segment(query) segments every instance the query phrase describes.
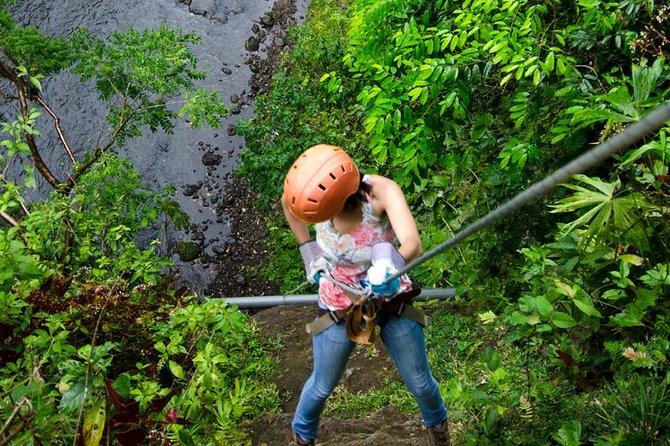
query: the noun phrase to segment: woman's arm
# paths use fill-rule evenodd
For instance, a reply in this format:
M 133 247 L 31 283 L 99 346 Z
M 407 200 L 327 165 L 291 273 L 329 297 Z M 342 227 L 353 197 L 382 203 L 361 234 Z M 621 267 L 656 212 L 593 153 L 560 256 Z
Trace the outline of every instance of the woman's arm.
M 423 252 L 422 245 L 417 226 L 403 193 L 399 186 L 391 179 L 376 175 L 370 175 L 369 180 L 372 190 L 372 205 L 375 212 L 378 215 L 386 214 L 400 244 L 398 250 L 408 263 L 420 256 Z
M 310 240 L 310 235 L 309 230 L 306 223 L 294 216 L 290 211 L 287 204 L 286 199 L 282 194 L 281 201 L 285 216 L 291 230 L 292 231 L 297 242 L 300 245 Z

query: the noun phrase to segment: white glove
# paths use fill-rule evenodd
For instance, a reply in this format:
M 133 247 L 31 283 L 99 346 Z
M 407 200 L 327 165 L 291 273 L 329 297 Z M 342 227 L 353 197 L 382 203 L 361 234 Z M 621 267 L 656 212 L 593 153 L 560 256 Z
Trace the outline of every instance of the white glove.
M 405 265 L 405 261 L 394 245 L 389 242 L 378 242 L 371 248 L 372 265 L 367 272 L 367 280 L 370 285 L 373 292 L 381 296 L 387 297 L 395 295 L 398 291 L 400 286 L 399 278 L 396 278 L 385 284 L 386 279 L 394 274 Z
M 326 272 L 328 267 L 328 262 L 323 256 L 323 251 L 315 240 L 310 240 L 299 245 L 299 250 L 303 259 L 304 266 L 307 280 L 312 284 L 318 284 L 321 273 Z
M 382 259 L 374 262 L 367 272 L 367 279 L 370 285 L 381 285 L 385 280 L 389 276 L 397 272 L 397 269 L 389 259 Z

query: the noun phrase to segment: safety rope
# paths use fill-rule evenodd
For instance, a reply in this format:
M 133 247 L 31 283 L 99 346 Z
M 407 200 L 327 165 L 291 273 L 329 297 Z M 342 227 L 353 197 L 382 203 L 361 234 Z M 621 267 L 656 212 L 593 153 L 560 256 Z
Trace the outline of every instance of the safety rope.
M 305 281 L 297 287 L 292 290 L 285 293 L 281 295 L 281 297 L 285 297 L 291 295 L 292 295 L 301 289 L 311 284 L 310 283 L 308 280 Z
M 575 174 L 583 172 L 600 163 L 616 152 L 624 149 L 636 142 L 643 137 L 662 128 L 670 118 L 670 100 L 657 108 L 641 120 L 570 162 L 542 180 L 533 184 L 527 189 L 456 234 L 451 238 L 425 253 L 386 279 L 383 283 L 387 283 L 397 278 L 484 228 L 518 210 L 522 207 L 554 189 L 558 185 L 564 182 Z

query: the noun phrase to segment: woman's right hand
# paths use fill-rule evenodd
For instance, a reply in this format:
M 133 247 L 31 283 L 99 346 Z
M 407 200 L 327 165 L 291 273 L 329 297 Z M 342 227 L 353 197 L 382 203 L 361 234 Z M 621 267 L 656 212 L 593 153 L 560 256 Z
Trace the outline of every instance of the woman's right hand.
M 299 248 L 304 264 L 306 276 L 308 281 L 313 284 L 318 284 L 321 274 L 327 271 L 328 263 L 323 255 L 323 251 L 315 240 L 309 240 L 299 245 Z

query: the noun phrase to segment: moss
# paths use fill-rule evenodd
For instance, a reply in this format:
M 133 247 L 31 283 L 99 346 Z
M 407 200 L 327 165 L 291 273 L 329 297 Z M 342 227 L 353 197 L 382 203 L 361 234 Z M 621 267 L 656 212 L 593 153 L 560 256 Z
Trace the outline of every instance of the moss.
M 202 251 L 201 246 L 196 242 L 190 240 L 186 240 L 182 239 L 176 244 L 175 251 L 179 256 L 181 260 L 186 262 L 193 261 L 201 255 Z

